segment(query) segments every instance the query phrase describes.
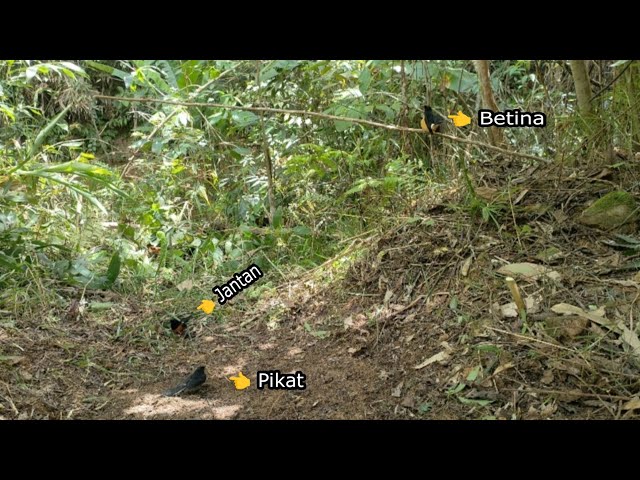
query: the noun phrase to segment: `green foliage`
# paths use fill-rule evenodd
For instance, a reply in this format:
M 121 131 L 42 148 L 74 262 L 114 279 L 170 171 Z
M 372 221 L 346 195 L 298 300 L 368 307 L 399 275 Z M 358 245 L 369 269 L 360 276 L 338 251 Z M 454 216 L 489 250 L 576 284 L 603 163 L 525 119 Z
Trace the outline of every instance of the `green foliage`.
M 442 144 L 422 136 L 356 124 L 348 119 L 363 119 L 386 124 L 418 127 L 423 103 L 427 102 L 443 113 L 461 110 L 473 116 L 478 93 L 477 77 L 471 61 L 342 61 L 86 60 L 78 63 L 59 61 L 0 61 L 0 285 L 26 284 L 34 276 L 84 288 L 122 288 L 141 292 L 148 286 L 172 288 L 184 278 L 202 275 L 224 277 L 255 261 L 267 270 L 277 265 L 279 273 L 318 266 L 344 247 L 341 242 L 401 216 L 412 216 L 415 200 L 458 180 L 461 170 L 470 186 L 472 174 L 464 162 L 475 163 L 476 150 L 462 153 L 459 145 Z M 566 61 L 492 61 L 492 83 L 500 107 L 546 112 L 563 134 L 556 136 L 553 129 L 508 129 L 507 141 L 533 154 L 548 155 L 574 151 L 584 145 L 595 150 L 602 137 L 580 130 L 573 119 L 573 95 Z M 596 100 L 616 135 L 631 151 L 640 135 L 624 135 L 625 131 L 640 132 L 631 88 L 639 81 L 635 65 L 623 61 L 598 65 L 608 75 L 628 66 L 629 79 Z M 472 195 L 461 208 L 499 227 L 508 206 L 497 201 L 488 203 Z M 228 108 L 95 99 L 94 93 L 125 98 L 215 103 Z M 294 113 L 255 112 L 233 108 L 258 106 L 330 114 L 345 120 L 331 120 Z M 271 206 L 266 151 L 273 166 Z
M 487 202 L 477 197 L 472 196 L 465 207 L 473 216 L 478 217 L 485 223 L 493 223 L 500 230 L 502 216 L 507 209 L 507 206 L 501 203 Z

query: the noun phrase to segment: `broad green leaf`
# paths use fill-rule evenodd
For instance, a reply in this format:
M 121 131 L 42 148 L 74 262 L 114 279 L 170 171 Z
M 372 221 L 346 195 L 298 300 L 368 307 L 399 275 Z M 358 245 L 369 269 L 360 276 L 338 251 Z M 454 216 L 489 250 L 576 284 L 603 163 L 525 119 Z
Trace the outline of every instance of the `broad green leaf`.
M 480 399 L 470 399 L 463 397 L 458 397 L 458 400 L 462 403 L 467 405 L 471 405 L 486 406 L 492 403 L 492 400 Z
M 467 381 L 472 382 L 474 382 L 477 378 L 480 372 L 480 367 L 478 366 L 476 367 L 470 371 L 467 377 Z
M 478 82 L 477 75 L 460 68 L 451 68 L 446 70 L 445 74 L 447 77 L 446 87 L 451 90 L 462 93 L 477 92 L 478 88 Z
M 85 63 L 88 66 L 94 69 L 107 73 L 107 74 L 116 76 L 120 78 L 124 78 L 125 73 L 120 70 L 121 76 L 114 73 L 118 70 L 113 67 L 97 62 L 90 60 L 86 60 Z
M 0 112 L 4 113 L 6 117 L 8 117 L 11 121 L 15 121 L 15 115 L 12 109 L 6 105 L 4 104 L 0 104 Z
M 13 168 L 13 172 L 14 171 L 20 168 L 35 156 L 47 136 L 55 126 L 59 123 L 69 110 L 72 105 L 68 105 L 45 126 L 38 134 L 29 152 L 25 161 Z
M 302 226 L 297 226 L 292 229 L 293 232 L 298 235 L 304 237 L 310 236 L 312 234 L 312 230 L 309 228 L 305 226 L 301 225 Z
M 259 120 L 258 116 L 251 112 L 247 111 L 233 111 L 231 115 L 232 120 L 238 127 L 243 128 L 257 123 Z
M 360 91 L 362 94 L 366 94 L 370 86 L 372 78 L 371 74 L 368 68 L 365 67 L 361 72 L 359 78 L 359 87 Z
M 380 110 L 385 113 L 385 116 L 387 120 L 391 120 L 395 118 L 396 114 L 396 113 L 393 109 L 388 106 L 383 104 L 380 104 L 375 106 L 376 109 Z
M 467 386 L 463 383 L 458 383 L 457 386 L 447 391 L 448 394 L 455 394 L 460 392 Z
M 342 132 L 346 130 L 352 126 L 352 122 L 340 121 L 334 121 L 335 127 L 337 132 Z
M 69 182 L 63 180 L 53 175 L 49 175 L 48 173 L 42 173 L 40 176 L 54 182 L 59 183 L 63 185 L 87 199 L 87 200 L 104 213 L 107 214 L 107 211 L 100 201 L 89 192 L 81 187 L 77 184 L 73 184 Z
M 363 95 L 360 90 L 361 89 L 355 88 L 350 88 L 343 90 L 339 91 L 335 94 L 336 98 L 342 100 L 346 99 L 361 98 L 363 97 Z
M 453 296 L 452 296 L 449 306 L 450 309 L 455 311 L 457 309 L 459 302 L 459 301 L 456 295 L 455 295 Z
M 112 176 L 113 174 L 111 171 L 100 166 L 72 161 L 67 162 L 56 165 L 48 166 L 44 168 L 36 170 L 32 170 L 31 173 L 37 174 L 41 172 L 50 172 L 84 174 L 94 176 L 94 175 L 101 176 Z
M 615 62 L 610 66 L 613 67 L 617 67 L 625 64 L 631 61 L 629 60 L 620 60 Z
M 2 252 L 0 252 L 0 265 L 9 270 L 12 270 L 18 268 L 18 263 L 11 257 L 10 257 Z
M 111 287 L 117 278 L 120 272 L 121 264 L 121 259 L 118 251 L 113 255 L 108 267 L 106 277 L 106 282 L 103 288 L 107 288 Z
M 112 308 L 115 304 L 114 302 L 91 302 L 89 305 L 89 309 L 92 311 L 97 311 L 108 310 Z
M 64 66 L 66 68 L 80 74 L 84 74 L 85 73 L 83 69 L 79 66 L 73 63 L 65 61 L 61 61 L 60 64 Z
M 275 212 L 272 224 L 274 228 L 280 228 L 282 225 L 283 212 L 281 207 L 278 207 Z

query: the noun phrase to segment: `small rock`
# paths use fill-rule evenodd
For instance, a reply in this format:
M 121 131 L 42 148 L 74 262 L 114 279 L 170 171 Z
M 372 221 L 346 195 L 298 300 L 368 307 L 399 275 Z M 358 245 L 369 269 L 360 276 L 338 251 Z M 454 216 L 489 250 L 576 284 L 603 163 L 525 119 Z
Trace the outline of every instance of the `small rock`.
M 554 338 L 559 339 L 565 337 L 574 338 L 581 334 L 587 327 L 589 322 L 587 318 L 575 315 L 562 315 L 560 316 L 551 316 L 546 318 L 546 332 Z
M 589 207 L 582 212 L 577 221 L 583 224 L 595 227 L 604 230 L 614 229 L 623 225 L 634 223 L 638 218 L 637 206 L 634 197 L 625 191 L 615 191 L 607 194 L 596 201 Z

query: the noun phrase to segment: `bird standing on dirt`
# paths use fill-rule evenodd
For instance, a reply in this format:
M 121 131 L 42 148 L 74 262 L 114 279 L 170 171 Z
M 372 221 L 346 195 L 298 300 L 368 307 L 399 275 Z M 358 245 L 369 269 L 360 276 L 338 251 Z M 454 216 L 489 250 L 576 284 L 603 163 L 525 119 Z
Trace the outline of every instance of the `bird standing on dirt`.
M 433 111 L 431 107 L 425 104 L 424 109 L 424 115 L 421 121 L 421 128 L 424 130 L 428 130 L 430 134 L 441 131 L 445 123 L 445 119 L 441 116 Z
M 190 393 L 198 389 L 201 385 L 205 383 L 206 379 L 205 367 L 200 365 L 193 373 L 177 386 L 168 390 L 163 393 L 164 396 L 175 396 L 179 395 L 183 393 Z
M 184 315 L 180 317 L 173 315 L 173 317 L 170 321 L 170 327 L 172 332 L 176 335 L 188 339 L 194 338 L 194 333 L 190 331 L 188 327 L 188 323 L 192 317 L 189 315 Z
M 179 319 L 170 319 L 170 324 L 172 332 L 180 336 L 184 335 L 185 332 L 187 328 L 187 322 Z

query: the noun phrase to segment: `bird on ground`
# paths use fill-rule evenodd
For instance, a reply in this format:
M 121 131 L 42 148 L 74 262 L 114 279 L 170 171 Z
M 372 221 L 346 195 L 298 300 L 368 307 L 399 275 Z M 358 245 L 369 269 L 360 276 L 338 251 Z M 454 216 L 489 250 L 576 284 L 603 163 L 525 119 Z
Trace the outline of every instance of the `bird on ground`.
M 424 114 L 421 120 L 421 128 L 424 130 L 428 130 L 430 134 L 441 131 L 445 123 L 445 119 L 434 111 L 430 106 L 426 105 L 424 107 Z
M 163 395 L 168 397 L 175 396 L 179 395 L 183 393 L 191 393 L 197 390 L 201 386 L 205 383 L 206 379 L 205 366 L 200 366 L 190 375 L 183 381 L 179 385 L 164 392 Z
M 176 335 L 188 339 L 194 338 L 194 334 L 188 327 L 188 323 L 192 317 L 191 315 L 182 315 L 180 316 L 172 315 L 169 326 L 170 326 L 172 332 Z
M 185 321 L 178 319 L 171 319 L 170 324 L 172 332 L 180 336 L 184 335 L 185 332 L 187 328 L 187 324 Z

